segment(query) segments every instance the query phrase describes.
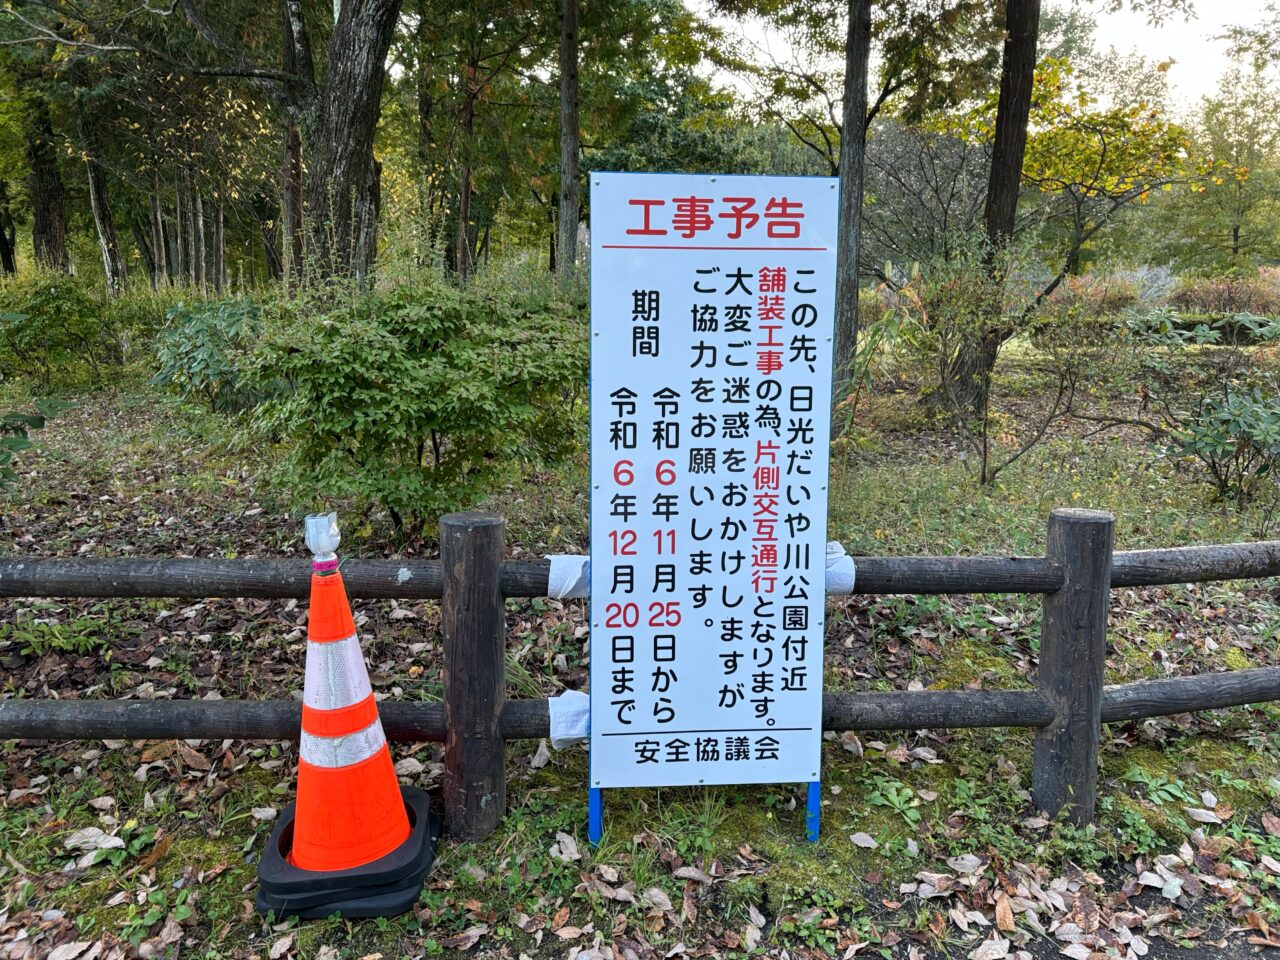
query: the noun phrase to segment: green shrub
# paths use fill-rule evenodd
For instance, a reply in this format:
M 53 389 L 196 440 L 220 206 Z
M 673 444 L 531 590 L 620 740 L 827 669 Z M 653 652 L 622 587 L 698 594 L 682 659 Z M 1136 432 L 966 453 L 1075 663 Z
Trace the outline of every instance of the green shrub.
M 57 273 L 23 273 L 0 281 L 0 373 L 6 378 L 26 377 L 33 379 L 43 391 L 53 386 L 76 386 L 101 380 L 107 366 L 121 362 L 122 350 L 109 311 L 93 286 L 81 279 Z
M 167 324 L 156 340 L 155 352 L 158 368 L 152 382 L 172 386 L 185 395 L 202 399 L 213 409 L 225 412 L 242 409 L 262 399 L 262 392 L 245 386 L 240 369 L 260 331 L 260 308 L 249 299 L 241 297 L 222 300 L 197 302 L 190 305 L 179 303 L 167 312 Z
M 1141 351 L 1147 348 L 1180 348 L 1192 345 L 1205 345 L 1222 343 L 1222 329 L 1212 320 L 1202 319 L 1190 324 L 1182 315 L 1170 308 L 1154 308 L 1128 311 L 1122 316 L 1122 327 Z M 1159 367 L 1167 365 L 1163 355 L 1155 352 L 1139 354 L 1145 363 Z
M 1194 457 L 1211 477 L 1219 497 L 1234 499 L 1239 506 L 1251 501 L 1273 474 L 1280 460 L 1280 396 L 1259 386 L 1245 387 L 1227 383 L 1220 394 L 1204 395 L 1192 408 L 1185 419 L 1170 431 L 1170 453 L 1176 457 Z
M 1172 348 L 1195 346 L 1219 346 L 1237 348 L 1248 345 L 1280 343 L 1280 317 L 1262 316 L 1245 312 L 1216 317 L 1199 315 L 1190 317 L 1167 308 L 1140 311 L 1126 311 L 1121 317 L 1123 329 L 1142 346 Z M 1233 355 L 1232 370 L 1238 370 L 1251 365 L 1246 354 Z
M 1161 440 L 1165 454 L 1178 462 L 1189 459 L 1201 467 L 1219 499 L 1232 499 L 1241 507 L 1265 491 L 1273 493 L 1280 459 L 1280 385 L 1267 367 L 1258 365 L 1256 353 L 1240 344 L 1274 344 L 1280 340 L 1280 320 L 1242 313 L 1190 325 L 1170 310 L 1129 313 L 1124 324 L 1132 352 L 1133 378 L 1142 383 L 1148 428 Z
M 439 513 L 474 505 L 498 473 L 521 462 L 563 456 L 576 438 L 569 414 L 586 384 L 586 334 L 584 326 L 548 302 L 443 288 L 401 288 L 386 292 L 286 305 L 263 338 L 252 366 L 259 384 L 282 378 L 290 390 L 263 405 L 258 420 L 289 448 L 284 467 L 286 481 L 300 498 L 355 495 L 381 502 L 403 536 L 415 536 Z
M 887 293 L 883 295 L 880 288 L 873 289 L 864 287 L 859 289 L 858 295 L 859 309 L 859 327 L 867 327 L 883 322 L 892 309 L 890 298 Z

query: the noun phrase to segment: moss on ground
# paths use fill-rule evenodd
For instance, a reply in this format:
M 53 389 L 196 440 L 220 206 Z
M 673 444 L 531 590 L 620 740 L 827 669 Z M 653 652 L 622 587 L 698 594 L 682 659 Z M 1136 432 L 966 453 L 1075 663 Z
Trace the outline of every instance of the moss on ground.
M 1224 668 L 1230 670 L 1244 670 L 1255 666 L 1242 650 L 1233 646 L 1226 646 L 1222 648 L 1221 659 Z
M 970 637 L 949 638 L 943 645 L 943 658 L 932 670 L 933 677 L 932 688 L 942 690 L 958 690 L 979 681 L 983 689 L 1011 689 L 1025 686 L 1027 681 L 1017 672 L 1008 656 L 1002 656 L 988 644 Z

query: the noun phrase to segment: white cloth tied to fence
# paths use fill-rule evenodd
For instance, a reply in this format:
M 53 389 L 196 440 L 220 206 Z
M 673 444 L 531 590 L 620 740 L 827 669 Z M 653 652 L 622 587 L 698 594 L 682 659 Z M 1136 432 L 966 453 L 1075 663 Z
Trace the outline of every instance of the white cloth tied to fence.
M 550 726 L 550 737 L 553 748 L 560 749 L 586 739 L 589 735 L 590 727 L 590 697 L 582 691 L 566 691 L 558 696 L 548 699 Z
M 842 544 L 836 541 L 829 541 L 826 546 L 825 592 L 829 595 L 847 595 L 852 593 L 856 579 L 856 568 L 852 557 L 847 554 Z
M 590 583 L 590 557 L 581 555 L 548 555 L 550 566 L 548 582 L 548 597 L 555 599 L 576 599 L 589 597 Z M 839 542 L 831 541 L 826 545 L 826 560 L 825 593 L 829 595 L 846 595 L 852 593 L 856 579 L 856 570 L 854 562 Z
M 548 596 L 553 599 L 584 598 L 589 595 L 589 576 L 590 566 L 589 557 L 576 555 L 549 555 L 550 565 L 548 584 Z

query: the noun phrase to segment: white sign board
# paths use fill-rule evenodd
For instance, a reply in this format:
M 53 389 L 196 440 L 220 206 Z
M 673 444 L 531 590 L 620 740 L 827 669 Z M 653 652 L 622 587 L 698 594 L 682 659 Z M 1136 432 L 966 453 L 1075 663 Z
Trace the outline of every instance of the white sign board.
M 835 179 L 602 173 L 591 180 L 591 787 L 604 787 L 813 781 L 818 779 L 821 733 L 825 557 L 837 202 Z

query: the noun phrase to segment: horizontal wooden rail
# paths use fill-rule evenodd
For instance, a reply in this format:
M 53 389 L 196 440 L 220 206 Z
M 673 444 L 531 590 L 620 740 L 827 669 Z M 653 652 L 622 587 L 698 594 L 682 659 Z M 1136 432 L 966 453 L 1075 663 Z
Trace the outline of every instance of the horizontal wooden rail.
M 1259 703 L 1280 701 L 1280 667 L 1263 667 L 1109 686 L 1104 688 L 1102 707 L 1102 722 L 1118 722 Z
M 202 701 L 168 700 L 126 701 L 0 699 L 0 739 L 298 739 L 302 704 L 289 701 Z M 824 726 L 825 730 L 1016 726 L 1042 726 L 1052 721 L 1052 709 L 1035 691 L 940 691 L 825 694 L 824 699 Z M 447 730 L 443 703 L 387 701 L 378 704 L 387 737 L 400 741 L 443 741 Z M 503 705 L 499 729 L 504 740 L 548 737 L 551 729 L 546 699 L 508 700 Z
M 310 589 L 309 561 L 188 559 L 48 559 L 0 558 L 0 597 L 176 597 L 306 598 Z M 1063 585 L 1061 565 L 1045 558 L 957 557 L 855 557 L 857 572 L 854 594 L 1053 593 Z M 1114 552 L 1111 579 L 1112 588 L 1280 576 L 1280 542 L 1256 543 Z M 443 587 L 440 561 L 349 560 L 342 564 L 343 576 L 352 597 L 410 599 L 441 598 Z M 502 564 L 500 583 L 504 597 L 547 596 L 548 564 L 544 561 L 507 561 Z
M 202 739 L 297 740 L 302 704 L 292 701 L 46 700 L 0 699 L 0 739 Z M 1053 709 L 1047 699 L 1034 690 L 1007 691 L 921 691 L 873 693 L 831 693 L 824 695 L 824 729 L 837 731 L 993 727 L 1045 727 L 1053 721 Z M 1131 720 L 1280 699 L 1280 666 L 1104 687 L 1101 718 L 1106 722 Z M 446 727 L 443 703 L 384 701 L 379 709 L 388 738 L 398 741 L 444 741 Z M 549 737 L 549 715 L 546 699 L 505 701 L 499 727 L 504 740 Z
M 311 561 L 194 559 L 0 559 L 0 596 L 99 597 L 178 597 L 307 598 L 310 590 Z M 342 563 L 341 570 L 349 595 L 354 597 L 410 599 L 443 597 L 442 565 L 439 561 L 350 560 Z M 507 596 L 546 595 L 548 563 L 504 562 L 500 587 Z
M 853 557 L 856 569 L 854 594 L 943 594 L 966 593 L 1021 593 L 1038 594 L 1054 592 L 1063 585 L 1063 572 L 1057 564 L 1043 557 L 1022 558 L 976 557 L 872 557 Z
M 1280 576 L 1280 541 L 1261 542 L 1115 552 L 1113 556 L 1111 582 L 1112 588 L 1217 581 Z
M 204 597 L 305 598 L 310 591 L 310 561 L 185 559 L 76 559 L 0 559 L 0 596 L 99 597 Z M 1043 558 L 939 557 L 857 557 L 856 594 L 938 594 L 963 592 L 1044 593 L 1055 591 L 1063 582 L 1058 566 Z M 440 598 L 444 594 L 440 561 L 348 560 L 340 567 L 349 593 L 352 597 L 409 599 Z M 547 596 L 549 563 L 509 561 L 502 563 L 500 585 L 504 597 Z

